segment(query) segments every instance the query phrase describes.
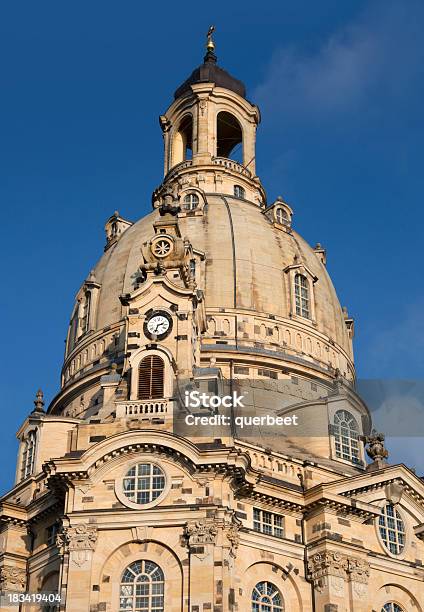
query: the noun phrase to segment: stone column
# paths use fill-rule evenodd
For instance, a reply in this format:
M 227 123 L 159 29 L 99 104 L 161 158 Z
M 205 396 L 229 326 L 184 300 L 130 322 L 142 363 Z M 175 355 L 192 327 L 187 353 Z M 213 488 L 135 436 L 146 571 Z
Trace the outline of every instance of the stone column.
M 62 531 L 58 536 L 58 543 L 60 551 L 64 558 L 63 562 L 64 568 L 67 567 L 67 572 L 64 572 L 63 579 L 66 580 L 66 585 L 62 582 L 62 596 L 67 601 L 61 604 L 61 610 L 68 612 L 87 612 L 89 608 L 91 589 L 91 572 L 92 556 L 97 540 L 97 528 L 94 524 L 80 523 L 68 527 L 64 527 Z
M 214 154 L 216 134 L 216 126 L 211 130 L 209 111 L 211 103 L 210 96 L 214 86 L 210 84 L 196 84 L 192 86 L 197 96 L 197 100 L 196 111 L 193 115 L 193 165 L 211 163 L 211 159 Z
M 325 551 L 314 554 L 311 558 L 308 565 L 311 576 L 314 582 L 315 593 L 317 609 L 334 612 L 368 612 L 367 601 L 369 573 L 369 563 L 365 560 L 333 551 Z
M 347 570 L 348 582 L 352 609 L 356 612 L 367 612 L 369 608 L 367 595 L 368 593 L 368 586 L 370 571 L 370 566 L 368 562 L 362 559 L 353 557 L 349 557 Z
M 222 579 L 224 598 L 224 602 L 223 610 L 228 610 L 231 612 L 237 610 L 237 594 L 235 586 L 235 571 L 234 564 L 236 557 L 240 539 L 239 530 L 241 526 L 241 522 L 236 518 L 234 513 L 225 513 L 222 532 Z
M 164 149 L 164 177 L 169 170 L 170 144 L 170 135 L 171 123 L 165 115 L 160 115 L 159 120 L 163 135 Z
M 251 172 L 252 176 L 256 176 L 256 162 L 255 158 L 256 152 L 256 122 L 252 119 L 249 121 L 245 121 L 243 125 L 243 165 Z
M 314 583 L 316 607 L 317 610 L 329 610 L 336 612 L 350 612 L 350 607 L 348 601 L 348 594 L 346 586 L 346 573 L 348 566 L 348 560 L 346 556 L 340 553 L 331 551 L 325 551 L 313 554 L 308 564 L 309 570 Z
M 210 609 L 214 611 L 214 604 L 217 596 L 214 578 L 214 550 L 217 539 L 218 529 L 215 523 L 214 519 L 200 519 L 200 520 L 187 523 L 185 527 L 185 536 L 189 552 L 189 599 L 190 601 L 189 612 L 203 612 L 203 604 L 210 604 Z
M 236 595 L 234 585 L 234 563 L 239 543 L 239 529 L 241 524 L 233 513 L 223 509 L 215 510 L 214 515 L 186 525 L 185 534 L 190 553 L 190 605 L 189 612 L 202 612 L 209 610 L 216 612 L 233 612 L 236 608 Z

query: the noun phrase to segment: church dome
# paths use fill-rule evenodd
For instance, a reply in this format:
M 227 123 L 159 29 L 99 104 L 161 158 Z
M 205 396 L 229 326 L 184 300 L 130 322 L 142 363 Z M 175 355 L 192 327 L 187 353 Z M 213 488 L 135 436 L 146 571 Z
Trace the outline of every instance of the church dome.
M 255 353 L 271 363 L 291 364 L 293 369 L 326 377 L 338 370 L 351 381 L 354 376 L 352 345 L 346 316 L 341 307 L 335 290 L 325 267 L 322 248 L 313 248 L 296 232 L 275 222 L 275 206 L 265 210 L 250 202 L 231 197 L 214 194 L 204 197 L 204 207 L 195 215 L 181 213 L 178 221 L 182 236 L 189 237 L 199 261 L 204 279 L 200 283 L 203 289 L 208 326 L 205 335 L 204 353 L 219 355 L 236 345 L 239 357 L 249 358 Z M 161 217 L 156 210 L 127 228 L 119 239 L 106 250 L 88 280 L 97 284 L 98 292 L 93 323 L 89 334 L 74 346 L 70 345 L 65 362 L 64 381 L 72 381 L 78 370 L 72 363 L 78 362 L 77 354 L 107 337 L 105 348 L 110 347 L 114 330 L 118 337 L 126 311 L 119 296 L 133 292 L 140 282 L 139 269 L 142 262 L 141 246 L 151 238 L 153 223 Z M 290 295 L 291 276 L 298 268 L 311 280 L 313 312 L 310 319 L 295 315 Z M 84 372 L 91 371 L 88 361 Z
M 52 410 L 60 411 L 81 394 L 84 388 L 94 388 L 115 362 L 121 376 L 130 381 L 134 353 L 150 350 L 149 334 L 144 327 L 153 309 L 165 313 L 177 331 L 167 334 L 164 345 L 176 376 L 193 377 L 198 369 L 216 368 L 225 379 L 236 373 L 254 378 L 267 376 L 275 380 L 295 376 L 331 383 L 340 377 L 352 382 L 355 377 L 352 348 L 353 322 L 341 306 L 326 268 L 326 252 L 319 244 L 313 248 L 292 228 L 293 210 L 280 198 L 270 205 L 255 169 L 256 128 L 260 121 L 259 109 L 245 98 L 244 85 L 216 66 L 213 42 L 209 36 L 205 62 L 177 91 L 176 98 L 160 119 L 164 140 L 164 179 L 152 196 L 153 212 L 133 224 L 115 212 L 105 225 L 107 240 L 105 252 L 78 292 L 68 334 L 62 376 L 62 391 L 52 404 Z M 241 148 L 238 162 L 233 152 Z
M 181 86 L 178 87 L 174 94 L 174 98 L 177 99 L 187 93 L 191 92 L 191 85 L 201 83 L 214 83 L 215 85 L 233 91 L 245 99 L 246 93 L 245 85 L 239 80 L 234 77 L 221 67 L 217 65 L 216 56 L 212 53 L 207 53 L 204 59 L 204 63 L 197 67 Z

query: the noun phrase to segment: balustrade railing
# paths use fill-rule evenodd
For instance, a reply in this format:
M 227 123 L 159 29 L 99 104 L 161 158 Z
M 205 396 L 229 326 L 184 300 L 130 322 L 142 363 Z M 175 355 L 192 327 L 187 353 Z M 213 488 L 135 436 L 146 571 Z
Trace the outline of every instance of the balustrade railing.
M 169 405 L 168 400 L 162 399 L 153 400 L 121 401 L 116 403 L 116 417 L 119 418 L 137 415 L 147 415 L 156 416 L 168 414 Z

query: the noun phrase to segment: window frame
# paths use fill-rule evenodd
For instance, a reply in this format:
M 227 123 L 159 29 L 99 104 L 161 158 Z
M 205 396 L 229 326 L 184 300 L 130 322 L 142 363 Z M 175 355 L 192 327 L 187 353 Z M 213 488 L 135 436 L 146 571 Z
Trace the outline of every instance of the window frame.
M 381 611 L 382 612 L 405 612 L 403 607 L 399 604 L 396 602 L 390 601 L 392 602 L 387 602 L 382 606 Z M 391 606 L 387 609 L 386 606 Z
M 309 283 L 306 275 L 297 272 L 294 276 L 294 292 L 295 312 L 296 316 L 311 320 L 311 300 Z M 305 302 L 306 306 L 302 303 Z M 305 291 L 306 295 L 303 293 Z
M 294 264 L 296 265 L 288 266 L 283 270 L 287 276 L 286 282 L 287 290 L 289 316 L 293 319 L 308 325 L 316 325 L 315 293 L 314 289 L 314 285 L 318 280 L 305 265 Z M 307 318 L 298 314 L 297 315 L 295 289 L 295 276 L 299 274 L 307 279 L 309 298 L 310 318 Z
M 280 225 L 286 226 L 290 226 L 291 225 L 291 221 L 289 213 L 287 209 L 283 206 L 280 205 L 275 208 L 275 218 L 276 222 Z M 281 213 L 281 219 L 279 219 L 279 213 Z
M 165 389 L 165 361 L 160 355 L 154 354 L 146 354 L 139 362 L 137 368 L 137 400 L 144 402 L 153 402 L 159 400 L 164 399 Z M 141 397 L 142 375 L 142 365 L 146 360 L 150 360 L 149 371 L 150 372 L 148 384 L 150 393 L 148 397 Z M 159 387 L 160 382 L 160 390 L 163 392 L 159 395 L 153 395 L 154 387 Z M 155 367 L 157 372 L 162 376 L 161 380 L 155 378 L 154 371 L 155 373 Z M 153 362 L 160 360 L 160 365 L 161 373 L 159 370 L 159 364 Z
M 138 458 L 130 462 L 125 463 L 118 477 L 115 481 L 115 495 L 121 503 L 128 507 L 139 510 L 149 509 L 159 504 L 169 493 L 171 486 L 171 480 L 163 464 L 150 457 L 139 456 Z M 148 463 L 158 468 L 162 471 L 164 478 L 164 486 L 160 494 L 153 500 L 144 504 L 135 502 L 129 499 L 125 493 L 123 486 L 124 480 L 128 472 L 135 466 Z
M 255 584 L 251 591 L 250 598 L 250 608 L 251 612 L 263 612 L 263 605 L 265 605 L 267 612 L 285 612 L 285 605 L 283 596 L 281 590 L 272 582 L 268 580 L 261 580 Z M 262 585 L 267 585 L 266 589 L 268 592 L 268 587 L 272 587 L 274 590 L 272 597 L 274 598 L 277 593 L 280 599 L 280 603 L 276 604 L 271 600 L 271 594 L 265 593 L 261 593 L 259 587 Z M 255 590 L 261 596 L 260 600 L 254 600 Z M 267 597 L 271 602 L 262 601 L 262 597 Z
M 136 602 L 138 597 L 146 596 L 148 600 L 148 608 L 149 612 L 165 612 L 165 574 L 161 566 L 157 563 L 149 559 L 139 559 L 127 564 L 121 574 L 119 585 L 119 612 L 134 612 L 141 607 Z M 149 592 L 146 594 L 138 594 L 135 587 L 138 584 L 144 585 L 149 583 Z M 142 576 L 146 576 L 150 578 L 158 569 L 161 576 L 161 580 L 138 580 Z M 157 606 L 152 607 L 152 598 L 155 596 L 162 598 L 162 605 L 160 608 Z M 126 586 L 132 586 L 132 595 L 122 595 L 122 588 Z M 121 606 L 121 599 L 132 599 L 132 606 L 130 610 L 125 603 Z M 134 578 L 131 580 L 124 581 L 124 576 L 129 571 L 134 574 Z M 152 564 L 155 568 L 150 572 L 146 570 L 146 564 Z M 136 564 L 140 564 L 140 571 L 136 574 L 133 568 Z M 160 591 L 155 593 L 155 589 L 151 585 L 158 585 L 161 587 Z
M 36 429 L 32 429 L 28 431 L 25 437 L 22 441 L 22 451 L 20 465 L 20 482 L 25 480 L 34 474 L 35 469 L 38 435 Z M 30 454 L 28 453 L 30 448 Z
M 197 193 L 193 192 L 189 192 L 184 195 L 183 200 L 183 211 L 186 212 L 191 212 L 199 209 L 200 201 L 199 195 Z M 193 203 L 195 204 L 193 207 Z
M 285 539 L 285 516 L 262 508 L 257 507 L 253 507 L 252 520 L 253 530 L 264 535 L 268 535 L 280 539 Z M 271 522 L 267 522 L 263 519 L 265 514 L 270 516 Z M 281 520 L 281 525 L 276 525 L 276 519 Z M 267 531 L 263 528 L 266 526 L 270 526 L 270 531 Z M 276 532 L 277 530 L 281 530 L 281 535 L 277 535 Z M 255 524 L 261 528 L 256 528 Z M 254 518 L 258 516 L 259 512 L 259 518 Z
M 391 504 L 388 500 L 384 500 L 384 502 L 380 508 L 380 516 L 375 520 L 375 525 L 379 541 L 383 549 L 385 554 L 392 558 L 401 560 L 405 557 L 409 543 L 409 534 L 407 524 L 402 513 L 398 510 L 398 504 Z M 380 523 L 382 516 L 388 516 L 383 514 L 383 510 L 389 506 L 393 507 L 395 513 L 395 521 L 400 520 L 403 525 L 403 537 L 404 539 L 403 546 L 399 553 L 393 553 L 385 542 L 385 538 L 382 536 Z M 389 539 L 388 532 L 394 530 L 387 526 L 386 526 L 387 536 L 387 541 L 389 544 Z M 396 528 L 396 542 L 398 542 L 398 531 Z M 398 520 L 396 514 L 400 515 Z M 385 524 L 387 525 L 387 519 Z
M 59 531 L 59 526 L 57 523 L 53 523 L 46 528 L 46 542 L 47 546 L 52 546 L 56 545 L 56 537 Z
M 331 431 L 333 442 L 335 458 L 356 466 L 363 466 L 363 455 L 362 448 L 360 443 L 361 429 L 360 425 L 354 415 L 348 410 L 344 408 L 340 408 L 335 411 L 332 418 Z M 342 427 L 341 425 L 336 423 L 336 418 L 340 413 L 344 413 L 349 416 L 356 426 L 356 429 L 347 428 L 349 431 L 349 436 L 343 436 Z M 349 457 L 343 456 L 343 438 L 348 438 Z M 356 460 L 355 459 L 352 450 L 355 445 L 351 442 L 355 439 L 357 453 Z M 356 432 L 356 441 L 355 436 L 351 436 L 351 432 Z M 337 446 L 340 445 L 341 450 L 339 452 Z M 338 432 L 336 432 L 336 428 L 340 428 Z
M 157 402 L 159 399 L 144 400 L 138 399 L 138 383 L 139 379 L 138 375 L 139 369 L 139 365 L 146 356 L 153 355 L 159 356 L 164 361 L 164 389 L 163 387 L 164 396 L 162 399 L 166 400 L 171 397 L 173 393 L 172 362 L 172 356 L 169 350 L 163 345 L 158 345 L 158 348 L 150 348 L 142 347 L 129 356 L 129 365 L 131 369 L 130 384 L 130 401 L 152 403 Z M 165 308 L 160 310 L 168 313 L 172 319 L 172 314 Z M 147 316 L 148 312 L 144 314 Z
M 246 199 L 246 192 L 243 186 L 242 186 L 238 184 L 234 184 L 233 189 L 233 195 L 235 199 L 239 199 L 242 200 Z M 238 190 L 240 190 L 239 193 L 238 192 L 237 194 Z

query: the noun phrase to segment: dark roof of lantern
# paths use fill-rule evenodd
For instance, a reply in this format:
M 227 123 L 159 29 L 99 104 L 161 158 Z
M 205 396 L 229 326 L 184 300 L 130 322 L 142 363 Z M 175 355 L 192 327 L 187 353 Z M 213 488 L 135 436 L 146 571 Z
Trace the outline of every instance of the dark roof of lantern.
M 191 90 L 191 85 L 198 83 L 205 83 L 209 82 L 213 83 L 217 86 L 225 88 L 230 90 L 245 98 L 246 96 L 246 89 L 244 84 L 239 80 L 235 78 L 226 71 L 217 65 L 217 58 L 215 54 L 210 51 L 205 54 L 204 63 L 195 69 L 187 80 L 175 91 L 174 96 L 175 100 Z

